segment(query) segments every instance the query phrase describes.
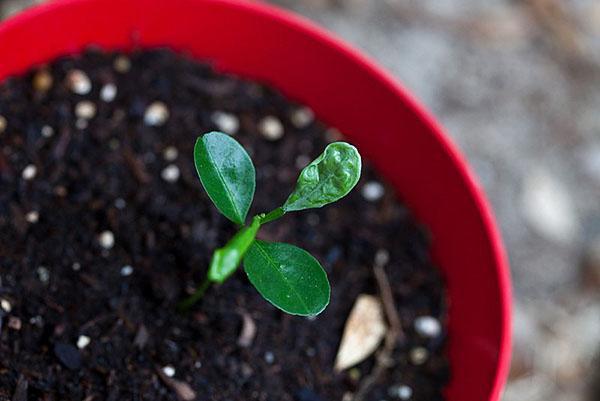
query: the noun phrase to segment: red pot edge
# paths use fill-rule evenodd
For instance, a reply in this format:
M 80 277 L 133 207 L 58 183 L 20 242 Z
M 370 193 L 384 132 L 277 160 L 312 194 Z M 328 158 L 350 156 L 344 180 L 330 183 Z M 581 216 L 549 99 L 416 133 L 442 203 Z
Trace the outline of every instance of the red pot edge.
M 502 337 L 495 380 L 490 395 L 490 401 L 499 401 L 508 377 L 510 366 L 512 343 L 512 291 L 510 270 L 506 250 L 497 223 L 495 216 L 481 184 L 465 158 L 456 145 L 445 132 L 442 126 L 416 97 L 409 92 L 393 75 L 378 65 L 374 60 L 357 50 L 348 43 L 305 17 L 262 2 L 252 2 L 244 0 L 242 5 L 239 0 L 212 0 L 212 1 L 242 6 L 252 11 L 266 14 L 294 28 L 310 34 L 329 45 L 369 71 L 405 102 L 430 128 L 432 132 L 448 154 L 454 161 L 467 185 L 468 190 L 475 201 L 489 237 L 492 243 L 497 268 L 496 271 L 502 299 Z
M 496 272 L 502 298 L 502 328 L 500 349 L 494 384 L 491 391 L 489 401 L 498 401 L 508 377 L 510 366 L 512 342 L 512 297 L 511 278 L 507 254 L 500 233 L 495 216 L 481 185 L 467 162 L 465 157 L 430 112 L 400 83 L 391 74 L 376 64 L 374 60 L 355 49 L 348 43 L 306 18 L 261 1 L 252 2 L 248 0 L 210 0 L 216 3 L 223 3 L 233 6 L 246 8 L 250 12 L 265 14 L 289 26 L 326 43 L 370 72 L 394 93 L 401 98 L 430 129 L 432 133 L 455 163 L 469 191 L 475 202 L 491 242 L 497 268 Z M 63 0 L 55 2 L 48 0 L 48 2 L 33 6 L 1 22 L 0 33 L 37 16 L 49 12 L 56 7 L 62 7 L 71 2 L 75 3 L 80 0 Z M 12 71 L 9 75 L 17 74 L 23 71 Z

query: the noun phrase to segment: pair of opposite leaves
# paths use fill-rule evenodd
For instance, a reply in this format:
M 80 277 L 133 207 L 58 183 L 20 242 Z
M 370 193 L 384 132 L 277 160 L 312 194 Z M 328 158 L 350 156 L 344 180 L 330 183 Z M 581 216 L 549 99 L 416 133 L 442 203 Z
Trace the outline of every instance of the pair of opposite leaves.
M 344 142 L 330 143 L 321 155 L 302 170 L 294 190 L 283 205 L 269 213 L 255 216 L 249 225 L 245 225 L 247 215 L 254 197 L 256 182 L 255 168 L 249 156 L 241 145 L 228 135 L 218 132 L 211 132 L 197 139 L 194 151 L 195 166 L 202 184 L 208 195 L 219 211 L 230 220 L 243 228 L 222 248 L 215 251 L 209 269 L 208 278 L 211 282 L 222 283 L 234 273 L 242 261 L 248 278 L 262 296 L 277 307 L 288 313 L 307 316 L 319 314 L 329 304 L 330 288 L 325 271 L 314 257 L 302 249 L 286 243 L 273 243 L 255 239 L 260 226 L 281 217 L 288 212 L 321 207 L 338 200 L 347 195 L 357 184 L 361 171 L 361 158 L 356 148 Z

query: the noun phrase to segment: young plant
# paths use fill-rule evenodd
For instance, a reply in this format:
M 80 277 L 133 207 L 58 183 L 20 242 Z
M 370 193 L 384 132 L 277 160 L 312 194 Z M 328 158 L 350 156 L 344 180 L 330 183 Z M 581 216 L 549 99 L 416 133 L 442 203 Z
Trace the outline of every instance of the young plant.
M 255 169 L 249 156 L 241 145 L 228 135 L 218 132 L 212 132 L 199 137 L 195 145 L 194 156 L 196 168 L 201 182 L 208 195 L 219 211 L 240 228 L 227 244 L 214 252 L 205 280 L 193 295 L 181 304 L 182 309 L 187 309 L 200 299 L 211 283 L 223 283 L 236 271 L 241 263 L 250 281 L 264 298 L 278 308 L 290 314 L 306 316 L 316 315 L 322 312 L 329 303 L 330 287 L 325 271 L 317 260 L 305 250 L 290 244 L 269 242 L 255 239 L 261 226 L 278 219 L 289 212 L 321 207 L 345 197 L 357 185 L 361 172 L 361 158 L 356 148 L 344 142 L 330 143 L 321 155 L 302 170 L 294 190 L 283 205 L 268 213 L 256 215 L 246 225 L 246 218 L 254 196 L 256 183 Z

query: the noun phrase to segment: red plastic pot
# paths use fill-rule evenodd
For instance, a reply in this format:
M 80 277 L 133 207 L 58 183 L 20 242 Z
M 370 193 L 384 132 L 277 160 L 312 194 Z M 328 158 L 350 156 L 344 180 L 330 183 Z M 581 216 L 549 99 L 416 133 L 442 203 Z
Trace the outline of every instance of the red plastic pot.
M 447 390 L 447 401 L 498 401 L 507 375 L 510 351 L 510 313 L 511 295 L 508 268 L 502 243 L 484 195 L 465 161 L 430 115 L 391 77 L 363 56 L 307 21 L 270 7 L 244 1 L 228 0 L 59 0 L 34 8 L 0 25 L 0 79 L 15 74 L 60 55 L 78 52 L 90 44 L 123 49 L 164 45 L 189 53 L 195 57 L 214 61 L 219 69 L 270 83 L 291 97 L 307 104 L 324 120 L 337 127 L 352 140 L 392 184 L 422 222 L 428 226 L 433 236 L 433 256 L 446 276 L 450 303 L 449 322 L 449 351 L 452 367 L 452 380 Z

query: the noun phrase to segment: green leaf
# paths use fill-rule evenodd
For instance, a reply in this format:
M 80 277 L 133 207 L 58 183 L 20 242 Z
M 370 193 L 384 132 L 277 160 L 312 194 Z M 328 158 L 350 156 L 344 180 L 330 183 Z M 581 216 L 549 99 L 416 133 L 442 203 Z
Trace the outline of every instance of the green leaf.
M 285 212 L 314 208 L 319 208 L 342 198 L 348 194 L 359 181 L 361 173 L 361 159 L 360 155 L 355 147 L 345 142 L 335 142 L 327 146 L 324 153 L 303 169 L 299 177 L 294 191 L 282 207 Z
M 329 303 L 330 295 L 330 286 L 325 272 L 317 260 L 307 252 L 300 248 L 286 243 L 272 243 L 256 240 L 249 249 L 244 259 L 244 268 L 250 281 L 254 285 L 261 295 L 279 309 L 291 314 L 306 316 L 312 316 L 321 313 Z
M 239 225 L 243 225 L 254 196 L 256 182 L 255 169 L 249 156 L 241 145 L 228 135 L 218 132 L 211 132 L 200 137 L 196 142 L 194 150 L 194 157 L 196 168 L 202 184 L 210 198 L 221 213 L 230 220 Z
M 251 225 L 242 229 L 223 247 L 214 251 L 208 273 L 209 280 L 213 282 L 222 283 L 228 279 L 237 269 L 247 251 L 252 244 L 260 227 L 260 219 L 255 217 Z

